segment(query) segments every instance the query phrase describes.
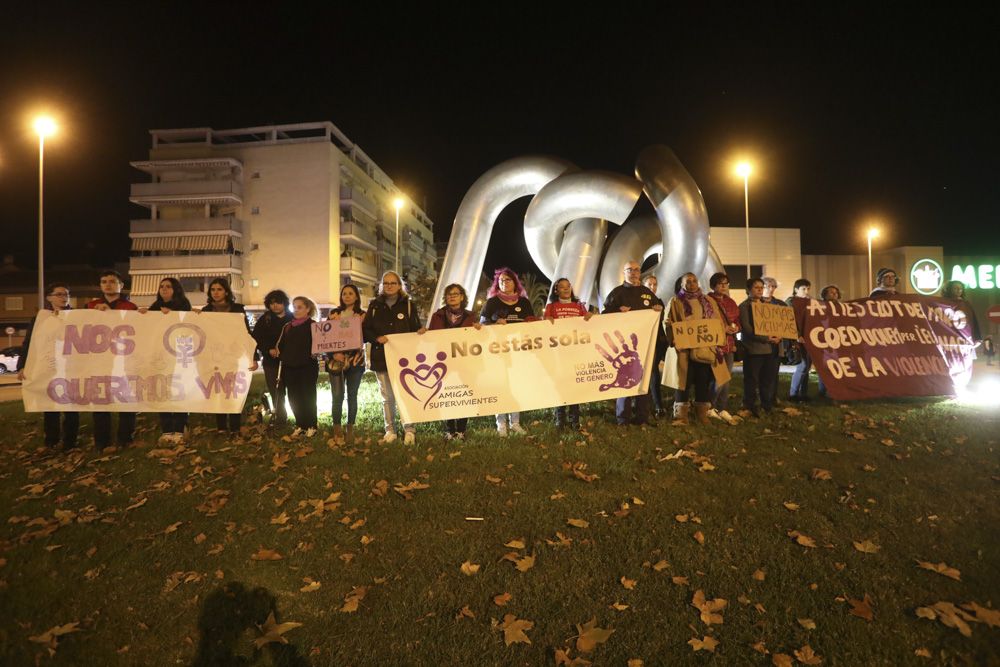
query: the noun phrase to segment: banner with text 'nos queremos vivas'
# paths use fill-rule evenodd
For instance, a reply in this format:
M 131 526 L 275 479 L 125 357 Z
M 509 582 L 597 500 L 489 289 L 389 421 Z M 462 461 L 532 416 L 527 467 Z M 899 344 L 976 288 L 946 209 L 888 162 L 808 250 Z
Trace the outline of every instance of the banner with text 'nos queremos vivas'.
M 952 395 L 969 381 L 974 355 L 971 324 L 957 302 L 942 298 L 900 294 L 891 297 L 834 302 L 795 298 L 792 302 L 808 353 L 830 396 L 838 401 L 890 397 Z
M 250 388 L 250 369 L 256 344 L 247 332 L 244 315 L 236 313 L 157 312 L 74 310 L 54 314 L 48 311 L 39 314 L 33 330 L 22 390 L 25 411 L 164 412 L 240 413 Z
M 424 334 L 401 334 L 387 337 L 386 357 L 394 394 L 403 422 L 412 423 L 522 411 L 632 396 L 647 392 L 655 353 L 655 344 L 659 313 L 649 310 L 595 316 L 586 322 L 582 317 L 514 324 L 430 331 Z

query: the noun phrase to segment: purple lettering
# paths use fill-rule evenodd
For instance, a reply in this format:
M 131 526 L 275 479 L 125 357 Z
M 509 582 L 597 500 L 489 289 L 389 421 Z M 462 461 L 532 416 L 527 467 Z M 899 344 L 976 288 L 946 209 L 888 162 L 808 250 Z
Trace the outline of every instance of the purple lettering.
M 123 324 L 115 327 L 111 333 L 113 340 L 109 341 L 112 353 L 119 356 L 123 356 L 131 354 L 135 348 L 135 343 L 132 339 L 124 338 L 124 336 L 132 336 L 136 333 L 132 326 Z

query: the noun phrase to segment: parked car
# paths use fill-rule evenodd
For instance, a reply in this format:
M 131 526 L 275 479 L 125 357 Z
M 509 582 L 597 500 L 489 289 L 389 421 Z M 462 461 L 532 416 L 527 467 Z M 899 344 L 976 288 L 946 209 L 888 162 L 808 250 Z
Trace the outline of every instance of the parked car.
M 19 358 L 22 353 L 22 349 L 19 345 L 0 350 L 0 374 L 16 372 Z

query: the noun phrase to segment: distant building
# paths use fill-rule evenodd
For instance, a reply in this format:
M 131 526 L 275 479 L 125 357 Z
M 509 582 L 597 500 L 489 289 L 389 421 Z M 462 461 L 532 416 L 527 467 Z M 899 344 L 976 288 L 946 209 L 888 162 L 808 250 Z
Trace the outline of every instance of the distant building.
M 338 304 L 341 285 L 352 283 L 358 286 L 366 302 L 372 295 L 382 272 L 395 267 L 396 212 L 392 200 L 403 195 L 376 163 L 329 121 L 225 130 L 206 128 L 153 130 L 149 159 L 130 164 L 151 177 L 151 182 L 132 184 L 130 201 L 148 210 L 148 217 L 131 221 L 131 299 L 140 304 L 152 303 L 162 277 L 179 277 L 194 306 L 206 303 L 208 283 L 215 277 L 227 277 L 241 302 L 261 308 L 267 291 L 277 288 L 311 297 L 321 305 Z M 436 258 L 432 222 L 419 206 L 404 197 L 405 204 L 399 213 L 400 272 L 434 273 Z

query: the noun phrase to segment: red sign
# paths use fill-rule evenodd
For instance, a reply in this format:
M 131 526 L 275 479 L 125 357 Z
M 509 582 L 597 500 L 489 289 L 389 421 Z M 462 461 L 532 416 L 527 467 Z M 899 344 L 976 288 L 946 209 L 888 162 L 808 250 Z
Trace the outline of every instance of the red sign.
M 990 307 L 987 311 L 987 318 L 992 322 L 1000 323 L 1000 305 L 995 305 Z

